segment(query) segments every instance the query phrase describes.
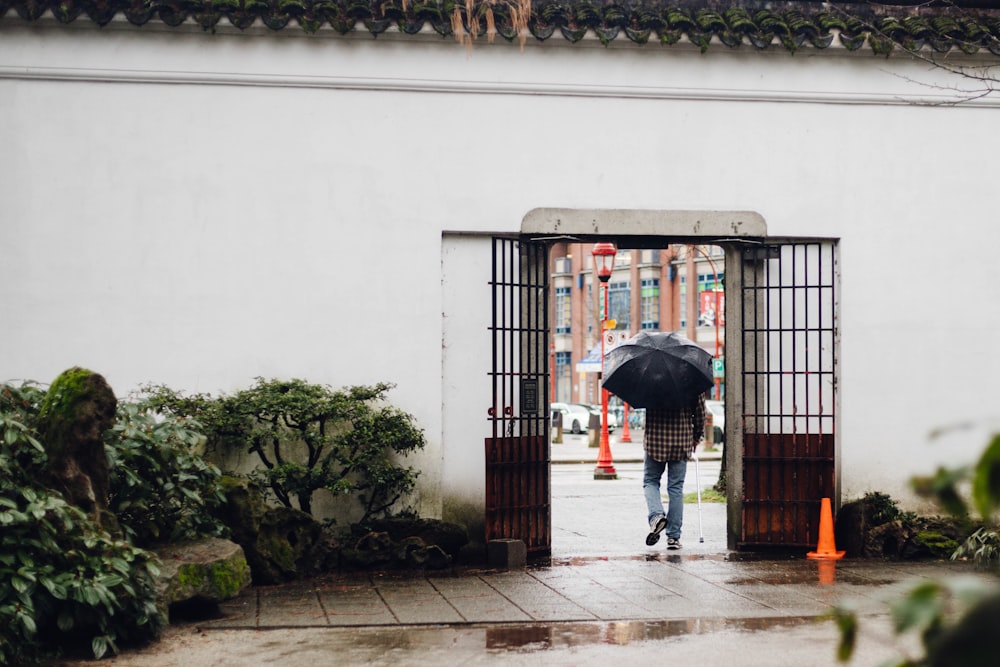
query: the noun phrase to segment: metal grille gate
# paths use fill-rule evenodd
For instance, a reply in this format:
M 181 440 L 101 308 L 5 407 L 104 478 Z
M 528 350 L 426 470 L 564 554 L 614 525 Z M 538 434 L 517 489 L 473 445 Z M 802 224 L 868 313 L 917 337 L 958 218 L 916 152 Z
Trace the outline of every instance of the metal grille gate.
M 741 248 L 741 345 L 740 428 L 742 432 L 742 505 L 738 547 L 816 547 L 821 499 L 828 496 L 837 503 L 838 483 L 836 463 L 835 422 L 838 334 L 836 288 L 839 271 L 834 242 L 808 242 Z
M 551 517 L 548 370 L 548 249 L 545 244 L 521 239 L 494 238 L 492 282 L 493 306 L 492 339 L 492 369 L 493 401 L 488 413 L 493 435 L 486 439 L 486 540 L 509 538 L 523 540 L 531 557 L 551 554 Z

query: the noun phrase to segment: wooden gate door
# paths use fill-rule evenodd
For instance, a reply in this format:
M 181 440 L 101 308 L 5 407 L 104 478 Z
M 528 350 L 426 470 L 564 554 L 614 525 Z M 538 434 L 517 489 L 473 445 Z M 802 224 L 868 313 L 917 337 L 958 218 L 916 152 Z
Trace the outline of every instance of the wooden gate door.
M 839 488 L 836 435 L 838 327 L 837 288 L 839 273 L 835 244 L 831 241 L 802 243 L 794 242 L 741 248 L 739 325 L 741 374 L 735 397 L 742 445 L 741 470 L 742 492 L 737 547 L 749 549 L 772 547 L 816 548 L 821 499 L 828 496 L 837 507 Z
M 486 540 L 509 538 L 524 540 L 530 557 L 551 555 L 551 508 L 548 394 L 548 249 L 545 244 L 522 239 L 494 238 L 492 282 L 493 311 L 492 334 L 492 375 L 493 397 L 488 412 L 493 434 L 486 439 Z

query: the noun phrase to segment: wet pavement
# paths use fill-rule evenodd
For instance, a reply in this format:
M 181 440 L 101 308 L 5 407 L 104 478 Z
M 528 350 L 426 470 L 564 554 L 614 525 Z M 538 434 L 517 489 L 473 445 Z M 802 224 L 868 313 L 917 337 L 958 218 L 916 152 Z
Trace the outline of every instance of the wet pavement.
M 724 503 L 686 504 L 683 550 L 666 552 L 664 544 L 646 547 L 645 508 L 641 491 L 641 446 L 611 442 L 618 480 L 593 479 L 597 448 L 588 448 L 585 436 L 565 436 L 563 445 L 553 445 L 553 551 L 551 559 L 517 570 L 459 567 L 443 572 L 405 573 L 340 573 L 279 586 L 257 587 L 222 605 L 220 617 L 175 625 L 160 645 L 98 663 L 142 667 L 279 664 L 294 667 L 317 663 L 347 665 L 500 664 L 605 665 L 610 661 L 668 661 L 702 665 L 835 665 L 836 628 L 822 616 L 835 604 L 848 603 L 864 617 L 854 665 L 874 665 L 915 650 L 914 641 L 897 644 L 885 602 L 899 597 L 906 582 L 959 575 L 980 577 L 986 586 L 997 580 L 977 573 L 968 564 L 947 562 L 890 562 L 847 559 L 828 565 L 799 556 L 765 559 L 727 552 Z M 719 474 L 719 457 L 707 452 L 697 467 L 690 465 L 686 491 L 713 486 Z
M 885 563 L 866 561 L 838 562 L 833 583 L 823 583 L 818 563 L 804 560 L 766 561 L 734 561 L 723 555 L 677 555 L 662 553 L 628 558 L 570 559 L 517 572 L 465 569 L 442 574 L 340 574 L 276 587 L 258 587 L 222 607 L 223 617 L 200 623 L 203 629 L 282 629 L 308 627 L 433 626 L 456 624 L 495 624 L 636 621 L 657 622 L 696 619 L 722 627 L 724 621 L 811 617 L 823 614 L 833 605 L 849 599 L 861 613 L 881 613 L 889 586 L 916 577 L 940 577 L 957 571 L 952 563 Z

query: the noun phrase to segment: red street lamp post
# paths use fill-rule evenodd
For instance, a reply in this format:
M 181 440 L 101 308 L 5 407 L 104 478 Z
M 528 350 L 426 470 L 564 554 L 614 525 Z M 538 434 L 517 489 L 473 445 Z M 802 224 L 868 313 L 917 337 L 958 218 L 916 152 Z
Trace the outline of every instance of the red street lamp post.
M 721 292 L 719 288 L 720 284 L 717 268 L 712 258 L 701 247 L 694 245 L 688 246 L 700 253 L 709 263 L 714 276 L 715 284 L 714 290 L 715 312 L 714 322 L 715 332 L 715 350 L 714 359 L 720 359 L 721 346 L 720 329 L 720 296 Z M 714 392 L 716 400 L 721 400 L 721 379 L 717 377 L 714 380 L 715 385 Z
M 632 441 L 630 434 L 629 421 L 629 404 L 623 401 L 623 418 L 622 433 L 620 438 L 620 442 L 627 443 L 631 443 Z
M 612 274 L 616 252 L 616 247 L 611 243 L 596 243 L 592 250 L 592 254 L 603 293 L 603 309 L 601 321 L 601 378 L 603 381 L 606 330 L 608 323 L 608 282 Z M 608 413 L 608 392 L 601 386 L 601 430 L 597 465 L 594 472 L 594 479 L 617 479 L 617 474 L 613 464 L 609 443 L 607 411 Z
M 721 346 L 719 325 L 721 316 L 719 299 L 720 294 L 718 273 L 714 262 L 710 256 L 699 248 L 699 250 L 708 261 L 714 274 L 715 286 L 713 290 L 714 294 L 715 308 L 715 315 L 714 319 L 715 331 L 715 351 L 714 358 L 719 360 Z M 715 388 L 715 400 L 721 400 L 721 381 L 719 377 L 714 378 Z

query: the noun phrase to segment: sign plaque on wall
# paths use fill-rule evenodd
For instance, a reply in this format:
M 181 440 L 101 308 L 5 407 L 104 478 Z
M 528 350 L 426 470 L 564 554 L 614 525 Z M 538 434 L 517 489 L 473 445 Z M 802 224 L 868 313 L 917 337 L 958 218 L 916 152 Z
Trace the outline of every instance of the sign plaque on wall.
M 534 415 L 538 414 L 539 407 L 538 402 L 538 384 L 537 379 L 532 378 L 530 379 L 522 379 L 520 385 L 520 405 L 522 414 L 530 414 Z

